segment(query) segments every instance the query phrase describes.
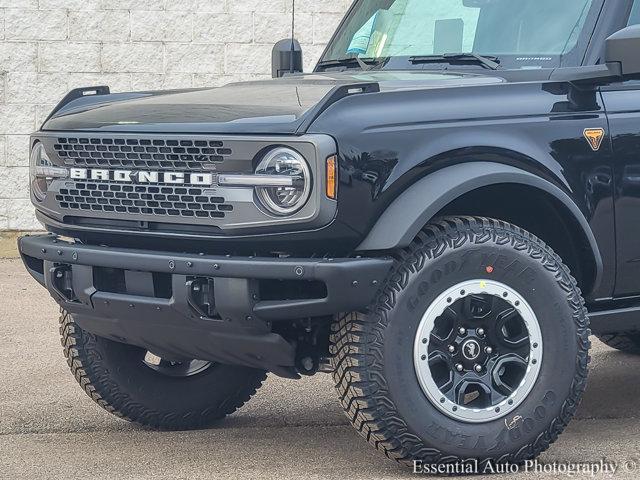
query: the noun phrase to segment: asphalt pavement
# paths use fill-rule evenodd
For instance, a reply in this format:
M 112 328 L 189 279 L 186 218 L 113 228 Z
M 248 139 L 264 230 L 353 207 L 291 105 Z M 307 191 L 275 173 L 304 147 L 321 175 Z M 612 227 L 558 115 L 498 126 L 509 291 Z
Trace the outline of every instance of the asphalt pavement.
M 370 447 L 349 425 L 338 404 L 329 375 L 320 375 L 297 382 L 270 376 L 265 385 L 245 407 L 211 430 L 169 433 L 150 431 L 113 417 L 94 404 L 79 387 L 69 372 L 61 350 L 58 334 L 58 309 L 47 293 L 28 276 L 18 260 L 0 260 L 0 478 L 15 479 L 73 478 L 112 479 L 164 478 L 169 479 L 226 478 L 273 479 L 340 479 L 411 478 L 415 475 L 389 461 Z M 515 478 L 568 478 L 563 466 L 583 462 L 614 462 L 617 469 L 615 475 L 596 474 L 595 478 L 640 478 L 640 358 L 616 352 L 594 340 L 590 384 L 577 417 L 563 435 L 541 459 L 545 465 L 559 464 L 555 471 L 547 466 L 547 474 L 520 473 Z

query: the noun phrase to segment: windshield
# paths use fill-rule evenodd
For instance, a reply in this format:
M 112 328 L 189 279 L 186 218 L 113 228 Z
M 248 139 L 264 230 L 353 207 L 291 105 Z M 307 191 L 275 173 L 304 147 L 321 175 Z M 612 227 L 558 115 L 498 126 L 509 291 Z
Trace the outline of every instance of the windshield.
M 368 59 L 389 59 L 404 58 L 408 67 L 412 57 L 420 57 L 451 54 L 470 53 L 499 58 L 503 68 L 550 68 L 563 65 L 563 58 L 575 49 L 586 25 L 593 22 L 602 2 L 597 0 L 360 0 L 353 9 L 328 48 L 320 63 L 358 57 Z

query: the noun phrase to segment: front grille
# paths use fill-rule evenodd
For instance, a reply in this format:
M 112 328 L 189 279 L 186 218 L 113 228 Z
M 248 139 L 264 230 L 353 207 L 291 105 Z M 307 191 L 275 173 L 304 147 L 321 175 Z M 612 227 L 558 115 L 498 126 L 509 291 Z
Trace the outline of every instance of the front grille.
M 119 185 L 121 184 L 94 182 L 88 183 L 84 182 L 66 183 L 56 196 L 56 200 L 61 208 L 67 210 L 78 210 L 94 212 L 121 213 L 135 215 L 159 215 L 173 217 L 211 218 L 224 218 L 227 212 L 233 211 L 233 206 L 227 203 L 224 197 L 210 193 L 207 189 L 179 186 Z
M 54 144 L 54 149 L 65 164 L 70 164 L 81 167 L 128 168 L 159 169 L 188 170 L 212 170 L 233 153 L 232 149 L 225 146 L 224 142 L 217 140 L 189 140 L 146 138 L 101 138 L 79 137 L 59 137 Z
M 220 174 L 249 175 L 254 173 L 257 160 L 275 146 L 288 145 L 297 150 L 309 160 L 318 176 L 323 174 L 317 168 L 318 141 L 329 154 L 336 150 L 330 138 L 226 135 L 197 133 L 177 133 L 72 131 L 44 133 L 33 137 L 33 141 L 41 141 L 54 167 L 64 167 L 68 176 L 51 180 L 46 198 L 38 206 L 43 215 L 62 223 L 89 228 L 134 230 L 139 231 L 224 235 L 228 233 L 253 232 L 310 218 L 316 206 L 315 197 L 298 213 L 290 217 L 275 217 L 267 214 L 258 204 L 253 187 L 222 186 L 218 181 Z

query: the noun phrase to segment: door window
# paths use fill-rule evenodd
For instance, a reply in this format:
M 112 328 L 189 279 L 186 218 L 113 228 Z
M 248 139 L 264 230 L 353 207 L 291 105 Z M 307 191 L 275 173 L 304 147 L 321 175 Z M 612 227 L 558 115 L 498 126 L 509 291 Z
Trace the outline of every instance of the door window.
M 640 24 L 640 0 L 634 0 L 634 2 L 630 16 L 628 24 L 629 26 L 634 25 Z

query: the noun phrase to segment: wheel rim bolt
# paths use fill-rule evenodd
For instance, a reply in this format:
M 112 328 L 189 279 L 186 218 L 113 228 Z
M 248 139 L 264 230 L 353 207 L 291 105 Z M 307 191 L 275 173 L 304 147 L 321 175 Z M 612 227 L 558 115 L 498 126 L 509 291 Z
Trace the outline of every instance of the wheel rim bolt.
M 493 351 L 492 347 L 487 346 L 485 349 L 485 353 L 490 354 L 494 353 L 493 352 Z
M 479 328 L 477 331 L 477 334 L 482 337 L 483 335 L 484 337 L 485 332 L 483 328 Z
M 482 366 L 478 364 L 477 363 L 474 367 L 474 370 L 478 373 L 480 373 L 482 370 Z
M 464 368 L 462 364 L 456 364 L 456 367 L 455 367 L 458 372 L 462 372 Z
M 466 335 L 467 331 L 464 327 L 460 327 L 459 330 L 459 334 L 462 335 Z
M 450 353 L 454 353 L 455 351 L 455 347 L 452 345 L 451 344 L 448 348 L 448 350 Z

